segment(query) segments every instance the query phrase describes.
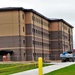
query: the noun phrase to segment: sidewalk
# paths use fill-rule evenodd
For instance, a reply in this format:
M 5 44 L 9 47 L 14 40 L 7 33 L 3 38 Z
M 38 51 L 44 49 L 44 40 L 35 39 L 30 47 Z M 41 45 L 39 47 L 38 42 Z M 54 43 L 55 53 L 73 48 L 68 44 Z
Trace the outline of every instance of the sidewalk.
M 70 65 L 75 64 L 75 62 L 68 62 L 64 63 L 51 63 L 49 64 L 54 64 L 56 65 L 48 66 L 43 68 L 43 74 L 45 74 L 58 69 L 65 67 Z M 34 70 L 30 70 L 18 73 L 14 74 L 10 74 L 13 75 L 38 75 L 38 69 L 32 69 Z

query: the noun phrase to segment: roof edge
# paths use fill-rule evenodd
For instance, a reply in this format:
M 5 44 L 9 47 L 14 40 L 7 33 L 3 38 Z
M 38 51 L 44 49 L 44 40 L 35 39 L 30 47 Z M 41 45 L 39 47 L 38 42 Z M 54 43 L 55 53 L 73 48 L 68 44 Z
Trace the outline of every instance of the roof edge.
M 62 19 L 55 19 L 53 20 L 52 18 L 51 22 L 55 22 L 59 21 L 57 22 L 61 21 L 66 24 L 72 28 L 75 28 L 73 26 L 64 20 Z
M 6 7 L 4 8 L 0 8 L 0 11 L 10 11 L 19 10 L 17 11 L 23 10 L 21 11 L 31 12 L 35 13 L 45 19 L 51 22 L 57 21 L 61 21 L 65 23 L 69 26 L 73 28 L 74 28 L 74 27 L 64 20 L 62 19 L 52 19 L 48 18 L 36 11 L 32 9 L 25 9 L 22 7 Z

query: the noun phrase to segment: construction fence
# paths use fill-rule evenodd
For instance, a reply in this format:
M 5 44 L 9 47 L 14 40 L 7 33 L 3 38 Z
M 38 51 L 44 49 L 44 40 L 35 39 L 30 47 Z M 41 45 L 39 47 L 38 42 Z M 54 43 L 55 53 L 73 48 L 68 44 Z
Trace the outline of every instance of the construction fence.
M 37 61 L 39 57 L 42 57 L 43 59 L 43 61 L 53 60 L 57 61 L 55 60 L 60 60 L 60 58 L 61 60 L 60 55 L 42 55 L 44 56 L 40 55 L 39 56 L 37 55 L 32 55 L 34 56 L 30 55 L 24 56 L 16 55 L 14 56 L 0 56 L 0 61 Z

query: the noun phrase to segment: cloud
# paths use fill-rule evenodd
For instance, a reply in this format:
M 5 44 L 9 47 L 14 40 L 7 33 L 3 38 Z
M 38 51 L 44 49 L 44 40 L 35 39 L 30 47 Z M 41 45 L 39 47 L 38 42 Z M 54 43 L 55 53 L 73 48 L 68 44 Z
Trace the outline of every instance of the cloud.
M 17 1 L 19 0 L 2 0 L 0 3 L 0 8 L 3 7 L 23 7 L 30 8 L 31 6 L 30 5 L 26 3 L 27 4 Z
M 30 9 L 28 8 L 32 9 L 31 8 L 39 12 L 45 16 L 49 18 L 61 18 L 65 20 L 69 23 L 75 27 L 75 0 L 2 0 L 0 3 L 0 7 L 22 7 Z M 74 43 L 75 41 L 75 29 L 73 29 L 73 32 L 74 36 L 73 34 L 74 38 Z M 74 47 L 75 49 L 75 46 Z

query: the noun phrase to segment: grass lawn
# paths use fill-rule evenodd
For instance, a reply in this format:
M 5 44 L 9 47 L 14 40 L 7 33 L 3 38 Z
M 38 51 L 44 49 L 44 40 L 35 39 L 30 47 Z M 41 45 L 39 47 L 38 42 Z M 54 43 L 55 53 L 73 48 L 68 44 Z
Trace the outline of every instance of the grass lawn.
M 44 75 L 75 75 L 75 64 L 72 65 L 67 67 L 57 70 L 51 72 Z
M 24 71 L 34 69 L 38 67 L 38 64 L 0 64 L 0 75 L 7 75 L 15 73 Z M 43 66 L 49 66 L 51 64 L 43 64 Z

